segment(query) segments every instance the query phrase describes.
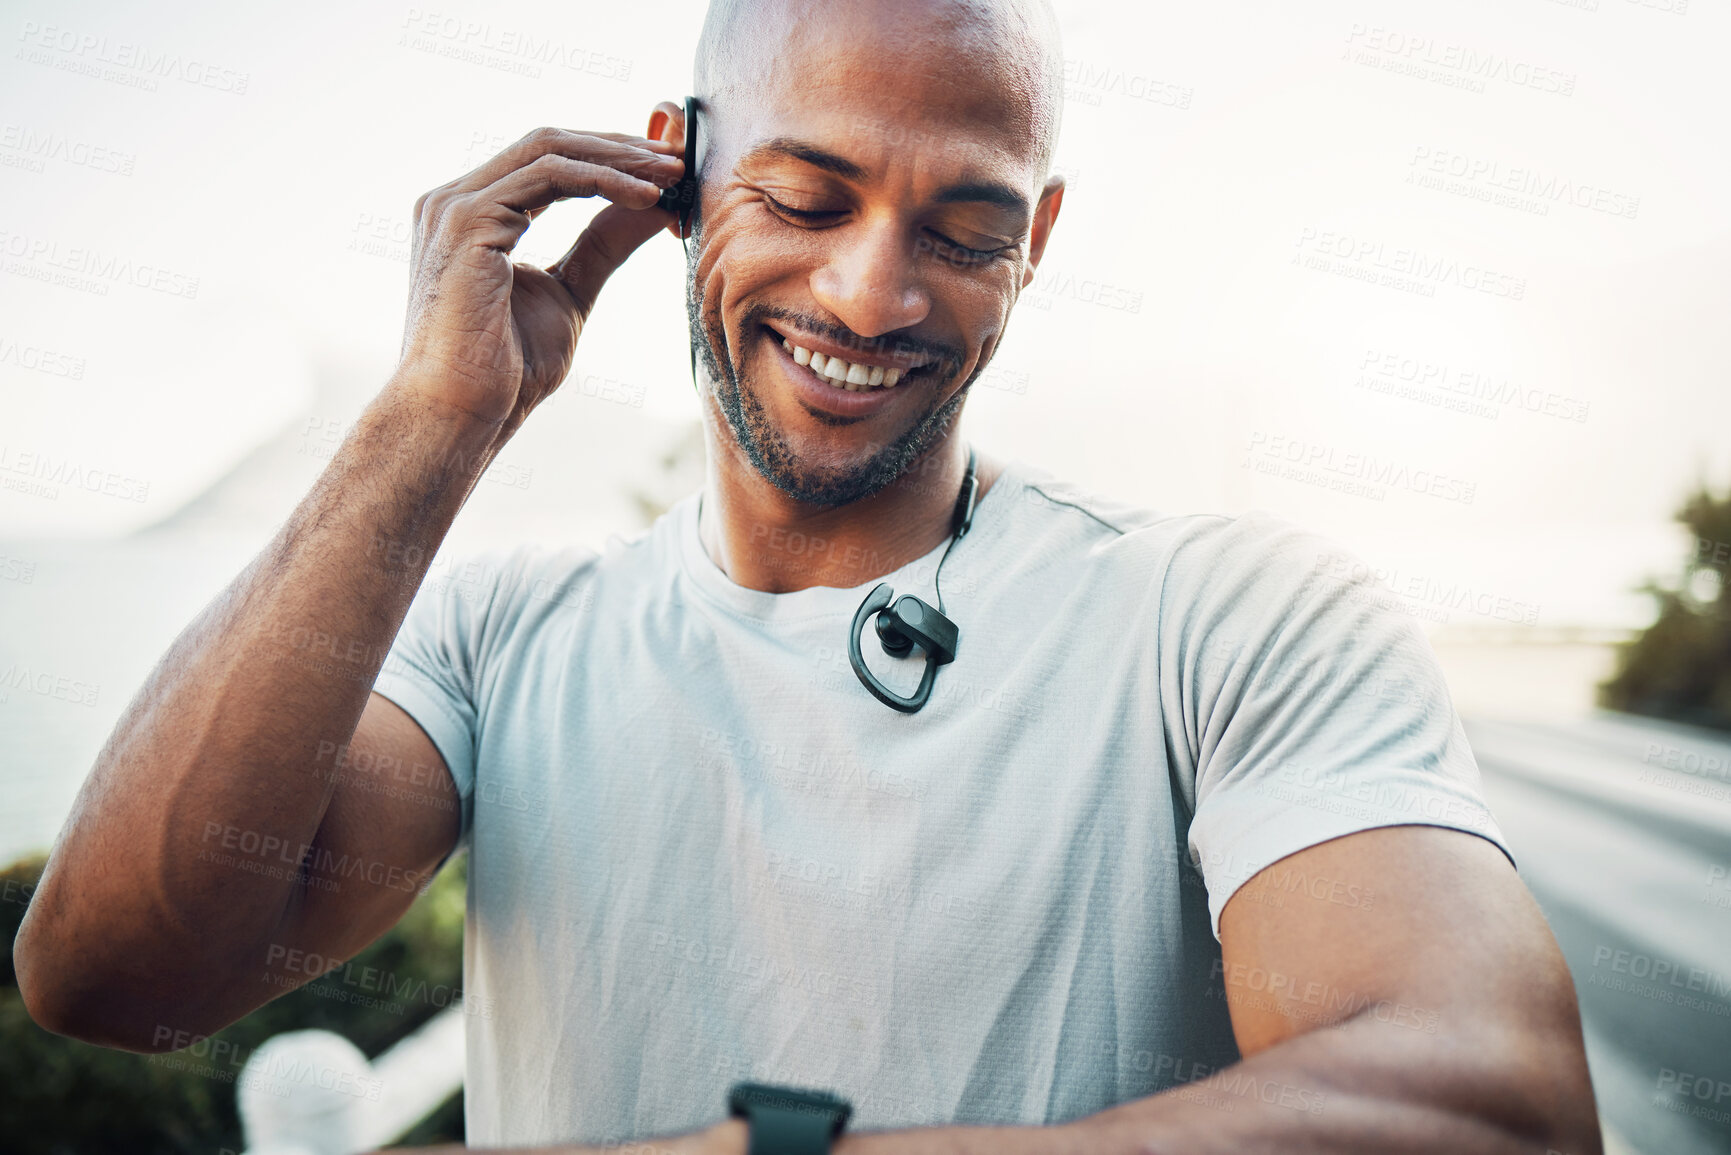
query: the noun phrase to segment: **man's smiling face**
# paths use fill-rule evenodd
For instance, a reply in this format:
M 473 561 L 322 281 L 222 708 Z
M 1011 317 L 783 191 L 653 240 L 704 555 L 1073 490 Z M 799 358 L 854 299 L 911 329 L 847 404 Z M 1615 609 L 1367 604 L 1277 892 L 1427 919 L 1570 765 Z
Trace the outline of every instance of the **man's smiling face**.
M 940 439 L 998 344 L 1016 297 L 1029 280 L 1061 198 L 1061 183 L 1043 190 L 1055 121 L 1048 70 L 1056 67 L 1027 36 L 1006 46 L 1006 5 L 982 11 L 953 1 L 838 4 L 814 0 L 763 0 L 748 5 L 707 93 L 698 122 L 704 184 L 687 297 L 716 403 L 742 453 L 762 476 L 791 497 L 827 506 L 857 500 L 892 482 Z

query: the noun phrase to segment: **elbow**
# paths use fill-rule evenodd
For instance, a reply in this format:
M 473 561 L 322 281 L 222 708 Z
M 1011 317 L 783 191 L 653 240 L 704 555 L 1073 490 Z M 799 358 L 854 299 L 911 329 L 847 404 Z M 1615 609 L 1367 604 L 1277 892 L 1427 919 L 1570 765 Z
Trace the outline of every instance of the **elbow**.
M 75 959 L 65 957 L 49 931 L 41 927 L 42 920 L 27 916 L 14 943 L 13 958 L 18 989 L 25 1011 L 37 1025 L 48 1032 L 84 1042 L 126 1049 L 125 1031 L 116 1032 L 113 1024 L 104 1022 L 101 1014 L 92 1014 L 99 1000 L 89 997 L 94 984 Z
M 22 1003 L 31 1020 L 46 1031 L 82 1041 L 96 1041 L 89 1038 L 89 1027 L 79 1015 L 80 1000 L 72 993 L 81 978 L 75 962 L 62 957 L 34 907 L 27 914 L 14 940 L 12 961 Z
M 1581 1060 L 1582 1071 L 1579 1080 L 1569 1078 L 1567 1086 L 1550 1095 L 1544 1096 L 1544 1137 L 1548 1149 L 1580 1153 L 1584 1155 L 1602 1155 L 1602 1133 L 1593 1090 L 1585 1069 L 1584 1054 Z
M 64 989 L 41 977 L 53 968 L 40 965 L 31 965 L 25 960 L 35 957 L 35 952 L 26 952 L 21 941 L 15 948 L 14 960 L 17 967 L 17 983 L 24 1008 L 31 1020 L 45 1031 L 80 1041 L 97 1042 L 91 1035 L 88 1025 L 82 1022 L 77 1012 L 77 1001 L 66 997 Z
M 1505 1038 L 1501 1061 L 1491 1063 L 1481 1076 L 1489 1075 L 1481 1100 L 1493 1109 L 1487 1112 L 1507 1135 L 1525 1144 L 1581 1155 L 1602 1155 L 1602 1135 L 1582 1038 L 1579 1029 L 1537 1033 L 1518 1042 Z
M 98 990 L 79 983 L 79 979 L 52 981 L 26 977 L 22 965 L 19 971 L 19 990 L 26 1012 L 37 1025 L 48 1032 L 96 1046 L 148 1054 L 160 1053 L 186 1046 L 205 1036 L 168 1025 L 174 1014 L 154 1014 L 120 992 Z
M 1505 1134 L 1519 1142 L 1521 1150 L 1540 1149 L 1548 1151 L 1567 1152 L 1571 1155 L 1603 1155 L 1602 1135 L 1593 1094 L 1590 1089 L 1556 1098 L 1535 1096 L 1518 1122 L 1505 1120 Z
M 185 1016 L 175 1008 L 161 1006 L 148 990 L 122 976 L 103 975 L 89 963 L 91 952 L 76 950 L 58 938 L 34 908 L 26 916 L 14 943 L 13 960 L 21 1000 L 32 1021 L 48 1032 L 97 1046 L 143 1053 L 160 1053 L 186 1046 L 195 1040 L 190 1027 L 174 1025 Z

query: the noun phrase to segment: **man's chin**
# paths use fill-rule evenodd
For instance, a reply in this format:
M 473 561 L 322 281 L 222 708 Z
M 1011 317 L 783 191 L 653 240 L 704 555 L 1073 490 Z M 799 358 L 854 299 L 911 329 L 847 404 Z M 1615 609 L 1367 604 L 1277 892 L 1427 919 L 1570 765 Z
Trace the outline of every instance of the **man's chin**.
M 781 404 L 767 405 L 746 385 L 738 404 L 730 407 L 725 396 L 719 398 L 737 442 L 757 473 L 781 492 L 801 502 L 824 506 L 844 505 L 872 495 L 894 481 L 908 465 L 901 448 L 908 438 L 900 436 L 887 443 L 870 433 L 858 422 L 831 424 L 784 397 Z
M 895 467 L 895 446 L 868 440 L 853 428 L 829 428 L 817 435 L 778 427 L 774 452 L 753 452 L 749 446 L 746 453 L 761 476 L 785 494 L 804 502 L 826 506 L 843 505 L 869 496 L 894 481 L 900 472 Z
M 901 476 L 942 437 L 961 405 L 967 390 L 959 391 L 935 411 L 907 406 L 898 423 L 902 428 L 887 431 L 880 421 L 835 416 L 805 405 L 778 365 L 765 365 L 755 356 L 750 367 L 729 366 L 735 370 L 720 377 L 714 395 L 739 447 L 756 472 L 779 491 L 799 501 L 820 506 L 846 505 L 877 493 Z M 905 403 L 925 400 L 911 393 L 896 399 Z M 711 365 L 712 379 L 719 366 Z

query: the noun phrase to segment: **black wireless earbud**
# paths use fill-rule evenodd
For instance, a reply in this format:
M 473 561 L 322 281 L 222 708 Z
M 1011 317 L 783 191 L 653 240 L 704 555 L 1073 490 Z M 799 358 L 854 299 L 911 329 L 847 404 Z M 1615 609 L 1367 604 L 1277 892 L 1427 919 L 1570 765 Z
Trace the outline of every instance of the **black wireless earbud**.
M 867 689 L 883 703 L 901 712 L 914 713 L 927 704 L 939 666 L 953 662 L 959 647 L 959 628 L 942 612 L 941 571 L 951 549 L 970 528 L 978 495 L 975 451 L 970 447 L 967 469 L 955 510 L 953 536 L 934 574 L 937 608 L 910 594 L 897 599 L 893 588 L 887 582 L 876 585 L 855 613 L 849 637 L 849 658 L 853 669 Z M 917 646 L 927 655 L 922 680 L 912 696 L 901 696 L 882 684 L 864 663 L 860 645 L 866 620 L 876 614 L 875 628 L 884 652 L 895 657 L 905 657 Z
M 678 183 L 661 191 L 658 207 L 677 213 L 681 240 L 688 236 L 697 201 L 698 182 L 697 175 L 697 102 L 695 97 L 689 96 L 684 101 L 684 147 L 683 152 L 684 174 Z
M 906 595 L 887 607 L 877 617 L 875 628 L 885 652 L 897 657 L 906 656 L 916 644 L 934 656 L 939 664 L 946 664 L 954 659 L 959 638 L 958 630 L 950 620 L 916 596 Z M 886 601 L 893 593 L 886 584 Z
M 690 259 L 686 239 L 690 235 L 698 201 L 699 190 L 697 148 L 698 100 L 693 96 L 686 96 L 684 103 L 684 143 L 683 152 L 684 174 L 678 183 L 661 191 L 658 207 L 677 214 L 681 244 Z M 697 383 L 695 368 L 697 347 L 695 334 L 691 334 L 690 361 L 694 389 L 701 393 Z

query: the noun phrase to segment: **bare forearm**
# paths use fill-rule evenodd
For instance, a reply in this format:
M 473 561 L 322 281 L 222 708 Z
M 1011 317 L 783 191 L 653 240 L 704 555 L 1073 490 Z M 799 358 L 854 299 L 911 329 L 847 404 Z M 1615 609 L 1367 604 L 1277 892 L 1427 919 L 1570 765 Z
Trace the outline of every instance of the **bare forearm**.
M 450 1145 L 413 1149 L 420 1155 L 745 1155 L 748 1139 L 745 1123 L 735 1120 L 726 1120 L 702 1130 L 678 1136 L 626 1140 L 602 1145 L 563 1145 L 539 1148 L 484 1149 Z
M 840 1145 L 845 1155 L 949 1155 L 961 1152 L 1119 1152 L 1128 1155 L 1236 1155 L 1243 1152 L 1600 1154 L 1601 1143 L 1578 1011 L 1566 965 L 1537 909 L 1495 845 L 1459 831 L 1414 827 L 1372 830 L 1324 843 L 1283 861 L 1287 871 L 1309 879 L 1375 881 L 1378 904 L 1350 909 L 1302 889 L 1284 904 L 1229 901 L 1222 919 L 1222 975 L 1237 1042 L 1250 1058 L 1217 1071 L 1179 1068 L 1185 1085 L 1056 1127 L 986 1131 L 964 1128 L 857 1135 Z
M 111 1003 L 105 1016 L 122 1018 L 153 988 L 221 1001 L 223 971 L 280 924 L 302 887 L 299 859 L 318 831 L 334 788 L 330 753 L 352 735 L 384 658 L 433 555 L 488 456 L 494 433 L 465 417 L 432 409 L 409 390 L 392 385 L 368 408 L 314 487 L 261 554 L 182 632 L 123 715 L 78 796 L 19 937 L 20 976 L 27 990 L 58 983 L 83 985 L 79 1004 Z M 59 973 L 76 959 L 78 979 Z
M 1489 1155 L 1598 1154 L 1601 1148 L 1589 1089 L 1583 1099 L 1559 1098 L 1546 1071 L 1522 1063 L 1517 1057 L 1430 1036 L 1408 1040 L 1388 1037 L 1405 1028 L 1355 1021 L 1334 1030 L 1316 1031 L 1163 1093 L 1129 1102 L 1063 1125 L 1039 1127 L 947 1127 L 847 1135 L 836 1146 L 837 1155 L 1247 1155 L 1251 1153 L 1401 1153 L 1447 1155 L 1469 1150 Z
M 1573 1085 L 1562 1062 L 1549 1069 L 1522 1059 L 1568 1051 L 1570 1040 L 1526 1040 L 1515 1055 L 1501 1050 L 1492 1037 L 1403 1039 L 1391 1033 L 1407 1031 L 1363 1019 L 1296 1038 L 1163 1093 L 1116 1106 L 1069 1123 L 1041 1126 L 948 1126 L 845 1134 L 832 1148 L 836 1155 L 1268 1155 L 1390 1155 L 1456 1155 L 1463 1151 L 1496 1155 L 1601 1155 L 1590 1089 Z M 746 1155 L 745 1124 L 730 1120 L 687 1136 L 638 1140 L 600 1147 L 559 1146 L 534 1149 L 549 1155 Z M 461 1151 L 461 1147 L 425 1149 L 427 1155 Z

